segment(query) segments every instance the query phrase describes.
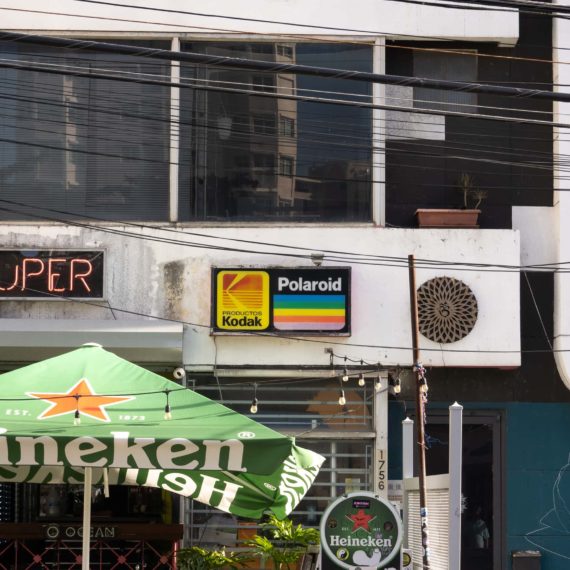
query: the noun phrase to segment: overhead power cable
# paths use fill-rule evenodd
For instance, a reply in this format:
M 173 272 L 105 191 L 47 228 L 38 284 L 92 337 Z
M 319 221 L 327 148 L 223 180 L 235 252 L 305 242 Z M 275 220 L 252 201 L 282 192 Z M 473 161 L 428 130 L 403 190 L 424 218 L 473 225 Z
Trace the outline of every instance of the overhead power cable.
M 507 7 L 512 9 L 523 9 L 528 13 L 533 13 L 546 14 L 553 13 L 570 14 L 570 6 L 562 4 L 553 4 L 543 1 L 517 0 L 477 0 L 477 4 L 483 9 L 499 9 L 502 7 Z M 460 8 L 469 0 L 445 0 L 446 5 L 454 5 Z M 410 0 L 392 0 L 395 1 L 407 2 Z
M 210 26 L 184 25 L 177 23 L 124 18 L 116 18 L 108 16 L 97 16 L 85 14 L 72 13 L 4 7 L 0 7 L 0 10 L 39 14 L 50 16 L 59 16 L 83 19 L 89 19 L 161 26 L 165 28 L 173 28 L 177 31 L 182 29 L 210 33 L 214 32 L 237 37 L 245 35 L 263 38 L 272 37 L 278 37 L 279 39 L 302 40 L 315 41 L 315 35 L 287 34 L 283 33 L 273 34 L 265 32 L 258 32 L 247 30 L 239 30 L 227 28 L 217 28 Z M 345 43 L 360 45 L 374 43 L 364 34 L 363 39 L 359 41 L 352 40 L 347 38 L 334 38 L 323 36 L 318 36 L 318 41 L 324 43 Z M 397 33 L 398 38 L 409 38 L 413 40 L 426 40 L 431 41 L 435 40 L 450 43 L 458 41 L 456 38 Z M 374 37 L 382 36 L 390 39 L 394 32 L 378 30 L 373 33 Z M 555 47 L 557 51 L 570 50 L 570 47 Z M 387 48 L 397 48 L 401 46 L 386 45 Z M 143 8 L 139 6 L 134 7 L 138 10 Z M 208 17 L 217 17 L 213 13 Z M 526 47 L 536 47 L 532 44 Z M 202 38 L 200 41 L 209 41 Z M 248 21 L 246 17 L 241 19 Z M 319 29 L 315 24 L 314 28 Z M 541 44 L 539 47 L 544 48 Z
M 402 50 L 450 55 L 455 56 L 467 56 L 479 59 L 485 59 L 520 62 L 531 62 L 549 65 L 555 64 L 564 65 L 570 65 L 569 62 L 554 60 L 547 57 L 535 57 L 497 53 L 486 53 L 476 41 L 477 49 L 431 47 L 412 45 L 405 45 L 394 40 L 390 40 L 383 46 L 387 50 Z M 315 42 L 315 36 L 306 36 L 281 34 L 277 36 L 260 32 L 248 32 L 248 36 L 259 36 L 259 39 L 252 42 L 248 42 L 240 38 L 236 38 L 236 45 L 248 46 L 258 44 L 274 44 L 286 41 L 290 39 L 292 43 L 304 45 Z M 318 37 L 318 43 L 327 45 L 352 46 L 367 46 L 371 48 L 375 45 L 372 41 L 356 41 L 343 37 Z M 570 84 L 530 81 L 498 81 L 486 80 L 485 84 L 497 84 L 513 86 L 517 84 L 543 86 L 570 86 Z M 89 58 L 82 54 L 81 61 L 104 63 L 114 63 L 118 61 L 127 65 L 134 62 L 130 59 L 125 60 L 93 58 Z M 203 38 L 189 39 L 183 42 L 187 44 L 194 43 L 209 45 L 225 41 L 219 38 L 215 39 L 207 39 Z M 67 57 L 53 53 L 37 52 L 26 52 L 36 58 L 42 58 L 55 60 Z M 21 52 L 3 49 L 2 54 L 7 55 L 21 55 Z M 149 67 L 158 64 L 137 62 L 136 65 Z M 136 39 L 131 41 L 130 45 L 135 45 L 143 40 Z M 156 42 L 168 43 L 168 40 L 160 40 Z M 502 48 L 503 51 L 508 50 L 514 50 L 514 48 Z M 543 45 L 538 47 L 544 50 L 547 47 Z M 527 48 L 533 45 L 525 44 Z M 430 38 L 432 44 L 434 38 Z M 5 9 L 0 6 L 0 10 Z
M 18 42 L 54 47 L 91 50 L 96 50 L 101 52 L 144 57 L 151 57 L 157 59 L 190 63 L 218 67 L 276 73 L 289 73 L 375 83 L 410 86 L 455 91 L 501 95 L 520 98 L 525 97 L 555 101 L 570 102 L 570 93 L 563 93 L 544 90 L 490 85 L 473 82 L 453 81 L 346 70 L 289 63 L 273 62 L 191 52 L 177 52 L 152 48 L 146 48 L 102 42 L 23 34 L 11 32 L 1 32 L 0 38 Z
M 491 9 L 495 12 L 501 13 L 524 14 L 547 17 L 564 20 L 570 19 L 569 12 L 563 9 L 558 9 L 557 6 L 551 6 L 544 4 L 540 7 L 535 5 L 519 4 L 515 5 L 504 2 L 497 2 L 494 0 L 485 1 L 477 0 L 478 6 L 471 2 L 465 3 L 465 0 L 448 0 L 440 2 L 425 0 L 386 0 L 398 3 L 419 5 L 447 9 L 451 9 L 473 11 L 483 11 Z M 84 0 L 75 0 L 79 2 Z M 560 7 L 565 9 L 565 6 Z
M 392 0 L 396 2 L 416 4 L 432 7 L 452 9 L 462 9 L 468 11 L 482 11 L 502 13 L 523 13 L 535 15 L 545 15 L 567 20 L 565 7 L 561 10 L 557 10 L 557 5 L 552 7 L 548 10 L 540 7 L 541 2 L 531 3 L 509 3 L 508 1 L 480 0 L 476 2 L 466 2 L 462 0 L 446 0 L 446 2 L 437 2 L 414 0 Z M 280 25 L 313 29 L 321 29 L 329 31 L 356 33 L 367 33 L 373 35 L 377 35 L 385 32 L 326 26 L 315 24 L 307 24 L 288 21 L 282 21 L 207 13 L 202 12 L 178 10 L 113 2 L 107 2 L 100 0 L 72 0 L 76 2 L 102 5 L 119 8 L 132 8 L 138 10 L 142 10 L 198 17 Z M 519 9 L 512 9 L 513 4 Z
M 312 260 L 311 254 L 316 250 L 324 254 L 324 260 L 331 262 L 340 262 L 348 264 L 407 268 L 407 257 L 383 256 L 353 252 L 346 252 L 281 244 L 202 234 L 184 229 L 174 229 L 158 227 L 132 222 L 115 222 L 113 226 L 94 225 L 89 223 L 95 221 L 109 223 L 109 221 L 84 214 L 80 216 L 88 222 L 64 217 L 70 213 L 56 209 L 27 204 L 0 198 L 0 203 L 26 208 L 26 215 L 64 224 L 140 240 L 204 249 L 260 255 L 271 255 Z M 550 264 L 536 264 L 521 266 L 516 265 L 421 259 L 416 259 L 416 268 L 445 268 L 461 271 L 519 272 L 526 270 L 556 271 L 562 273 L 570 272 L 570 261 Z M 181 238 L 186 235 L 258 246 L 267 246 L 276 249 L 270 250 L 249 249 L 187 241 Z M 174 233 L 176 238 L 161 237 L 157 235 L 147 235 L 120 229 L 120 225 L 141 229 Z M 0 211 L 15 211 L 7 207 L 1 207 Z M 291 253 L 282 252 L 281 249 L 290 250 Z M 54 215 L 46 216 L 44 212 L 49 212 Z M 42 212 L 41 216 L 32 212 Z
M 27 82 L 24 80 L 12 81 L 4 79 L 0 79 L 0 83 L 7 84 L 9 88 L 11 83 L 15 87 L 28 84 L 31 88 L 27 90 L 28 96 L 25 98 L 18 94 L 11 97 L 6 94 L 0 93 L 0 98 L 11 99 L 17 102 L 32 102 L 40 104 L 69 109 L 84 110 L 88 108 L 76 102 L 58 102 L 51 99 L 45 99 L 45 94 L 53 93 L 57 96 L 61 96 L 61 90 L 53 90 L 48 87 L 38 86 L 36 82 Z M 166 119 L 134 113 L 126 113 L 122 110 L 116 110 L 118 102 L 124 102 L 124 93 L 118 91 L 115 97 L 104 97 L 98 94 L 96 101 L 115 102 L 112 108 L 103 107 L 99 108 L 95 107 L 96 111 L 104 114 L 113 115 L 127 116 L 135 118 L 143 118 L 149 121 L 171 122 L 170 118 Z M 410 121 L 403 120 L 402 118 L 397 119 L 391 119 L 388 117 L 382 117 L 381 123 L 398 123 L 398 132 L 410 130 L 400 125 L 410 123 Z M 439 131 L 421 128 L 417 124 L 411 132 L 434 133 L 439 133 Z M 494 135 L 490 133 L 468 133 L 470 137 L 496 137 L 501 135 Z M 516 140 L 547 140 L 534 137 L 530 137 L 512 136 L 511 139 Z M 79 87 L 74 87 L 73 92 L 81 94 L 82 89 L 91 96 L 91 90 Z M 407 139 L 412 139 L 417 138 L 412 136 L 390 135 L 394 138 Z M 40 92 L 43 97 L 30 97 L 29 94 L 34 94 L 34 88 Z M 332 94 L 339 94 L 345 96 L 357 96 L 349 93 L 326 92 Z M 113 129 L 115 122 L 105 123 L 105 128 Z M 423 121 L 421 126 L 437 125 L 437 123 Z M 319 120 L 311 119 L 313 120 L 306 119 L 306 123 L 316 124 Z M 518 109 L 518 111 L 523 113 L 536 112 L 527 109 Z M 398 101 L 399 99 L 392 97 L 386 97 L 385 100 Z M 505 109 L 504 107 L 491 107 L 494 109 L 500 110 Z M 97 126 L 97 123 L 90 122 L 90 126 Z M 319 137 L 325 136 L 327 133 L 319 133 Z M 92 111 L 94 107 L 90 105 L 88 110 Z M 148 101 L 149 97 L 147 94 L 144 101 Z M 463 106 L 458 103 L 454 103 L 454 106 Z M 179 124 L 190 124 L 182 121 L 181 120 Z M 313 114 L 315 116 L 319 113 L 315 111 Z M 66 124 L 73 124 L 69 120 Z M 493 145 L 495 149 L 501 148 Z M 456 133 L 457 134 L 468 134 L 466 133 Z M 426 138 L 422 136 L 420 140 Z M 322 91 L 313 91 L 317 93 Z M 535 111 L 539 113 L 544 111 Z M 557 140 L 566 140 L 560 138 Z M 420 100 L 415 102 L 421 103 Z M 369 95 L 365 96 L 369 99 Z M 327 120 L 326 124 L 329 124 Z M 124 129 L 124 126 L 120 128 Z
M 371 349 L 412 351 L 412 346 L 380 345 L 336 341 L 330 338 L 318 339 L 314 338 L 300 337 L 288 334 L 258 331 L 244 331 L 239 334 L 243 337 L 254 337 L 271 338 L 279 340 L 289 340 L 303 343 L 319 344 L 329 346 L 354 347 Z M 109 305 L 83 299 L 62 297 L 54 294 L 50 296 L 69 303 L 76 303 L 81 305 L 90 306 L 105 310 L 109 310 L 134 316 L 142 317 L 163 322 L 169 322 L 198 328 L 211 330 L 211 324 L 204 324 L 181 319 L 161 316 Z M 570 352 L 570 349 L 523 349 L 519 350 L 507 349 L 458 349 L 438 347 L 434 348 L 422 348 L 422 352 L 473 354 L 525 354 L 558 353 Z M 323 364 L 323 368 L 329 368 L 331 364 Z M 34 288 L 27 288 L 31 291 L 35 291 Z M 49 295 L 42 291 L 44 295 Z
M 563 128 L 570 128 L 570 124 L 554 122 L 537 119 L 527 119 L 477 113 L 467 113 L 391 105 L 386 105 L 330 98 L 324 98 L 259 91 L 252 89 L 248 90 L 209 86 L 202 84 L 198 85 L 182 82 L 175 82 L 134 78 L 116 74 L 91 73 L 87 71 L 75 71 L 67 67 L 63 70 L 51 66 L 47 67 L 43 64 L 39 65 L 24 65 L 0 60 L 0 67 L 41 72 L 52 74 L 63 74 L 78 77 L 84 77 L 94 79 L 106 79 L 131 82 L 142 84 L 184 88 L 216 92 L 239 93 L 260 97 L 309 102 L 323 103 L 372 109 L 394 110 L 420 114 L 474 118 L 484 120 L 495 120 L 520 124 L 538 124 Z M 570 99 L 570 93 L 550 93 L 550 95 L 559 96 Z M 472 86 L 468 82 L 464 86 Z M 415 78 L 405 78 L 411 80 Z
M 230 20 L 233 21 L 242 21 L 267 24 L 283 25 L 307 29 L 317 29 L 336 32 L 378 35 L 382 33 L 376 30 L 366 30 L 351 28 L 330 26 L 326 26 L 318 24 L 308 24 L 296 22 L 275 20 L 259 18 L 251 18 L 239 16 L 233 16 L 225 14 L 216 14 L 203 12 L 171 9 L 112 2 L 107 2 L 100 0 L 73 0 L 77 2 L 102 5 L 119 8 L 132 8 L 137 10 L 141 10 L 182 15 L 188 15 L 197 17 Z M 487 11 L 494 11 L 492 8 Z

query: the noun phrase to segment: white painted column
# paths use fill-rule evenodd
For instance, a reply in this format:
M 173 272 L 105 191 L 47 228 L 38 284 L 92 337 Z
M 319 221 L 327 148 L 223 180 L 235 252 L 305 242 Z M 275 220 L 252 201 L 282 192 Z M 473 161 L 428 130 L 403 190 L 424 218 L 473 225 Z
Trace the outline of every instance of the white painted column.
M 413 478 L 414 474 L 414 421 L 409 418 L 402 421 L 402 479 L 406 479 Z
M 462 417 L 463 407 L 456 402 L 449 407 L 449 469 L 450 485 L 449 492 L 450 496 L 449 515 L 449 570 L 460 570 L 461 566 L 461 499 L 462 487 L 461 483 L 462 477 Z
M 387 372 L 380 372 L 379 381 L 374 393 L 374 405 L 375 415 L 374 422 L 376 437 L 375 442 L 373 462 L 374 467 L 373 486 L 374 493 L 385 499 L 388 499 L 388 392 L 389 388 Z
M 564 161 L 557 160 L 556 156 L 562 157 L 570 152 L 570 128 L 555 128 L 553 149 L 554 155 L 554 203 L 558 242 L 557 262 L 561 263 L 570 260 L 570 191 L 570 182 L 565 180 Z M 566 386 L 570 390 L 570 273 L 554 273 L 554 355 L 559 373 Z M 555 92 L 570 92 L 570 50 L 570 21 L 553 18 L 553 80 Z M 553 121 L 565 124 L 569 124 L 570 103 L 554 102 L 554 109 Z M 557 0 L 556 4 L 568 6 L 568 2 Z

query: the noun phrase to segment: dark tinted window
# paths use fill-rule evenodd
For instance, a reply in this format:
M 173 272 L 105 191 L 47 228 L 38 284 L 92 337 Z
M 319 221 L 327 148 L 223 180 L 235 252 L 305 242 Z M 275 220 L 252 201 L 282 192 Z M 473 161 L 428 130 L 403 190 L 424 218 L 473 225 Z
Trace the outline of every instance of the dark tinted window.
M 208 90 L 181 90 L 182 129 L 181 133 L 180 220 L 207 219 L 266 220 L 279 219 L 326 221 L 366 221 L 370 219 L 372 155 L 371 148 L 371 110 L 296 98 L 337 98 L 345 100 L 370 102 L 370 84 L 346 79 L 331 79 L 284 73 L 273 73 L 203 66 L 183 65 L 182 74 L 185 79 L 208 85 Z M 372 71 L 372 52 L 370 47 L 344 44 L 239 44 L 202 42 L 183 45 L 183 50 L 210 54 L 353 70 Z M 253 158 L 247 163 L 242 157 L 248 154 Z
M 169 105 L 169 89 L 165 87 L 89 77 L 77 77 L 63 73 L 49 74 L 39 70 L 2 68 L 0 72 L 0 97 L 2 101 L 0 128 L 0 174 L 1 186 L 0 219 L 69 219 L 84 216 L 116 220 L 166 220 L 168 215 Z M 168 65 L 151 59 L 90 52 L 1 43 L 2 56 L 23 64 L 51 64 L 86 73 L 117 73 L 130 77 L 143 73 L 159 77 L 168 72 Z M 128 44 L 168 48 L 165 42 L 132 42 Z

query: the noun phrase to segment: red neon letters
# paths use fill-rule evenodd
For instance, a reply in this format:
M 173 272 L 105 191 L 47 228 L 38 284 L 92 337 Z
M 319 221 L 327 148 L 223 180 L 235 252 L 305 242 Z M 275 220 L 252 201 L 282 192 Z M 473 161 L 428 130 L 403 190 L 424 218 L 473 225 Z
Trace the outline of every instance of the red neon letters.
M 20 260 L 9 269 L 4 268 L 4 277 L 0 285 L 0 292 L 21 291 L 21 292 L 30 291 L 30 293 L 46 292 L 55 295 L 69 293 L 90 293 L 92 289 L 88 279 L 93 272 L 93 264 L 90 260 L 81 258 L 63 258 L 63 257 L 43 259 L 35 257 L 28 257 Z

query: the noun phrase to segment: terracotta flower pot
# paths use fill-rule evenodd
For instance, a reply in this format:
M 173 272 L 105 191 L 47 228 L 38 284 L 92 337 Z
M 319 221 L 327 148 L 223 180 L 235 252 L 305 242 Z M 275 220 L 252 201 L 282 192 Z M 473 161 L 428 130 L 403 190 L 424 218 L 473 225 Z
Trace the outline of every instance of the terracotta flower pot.
M 419 228 L 478 228 L 478 217 L 481 211 L 477 209 L 428 209 L 418 209 L 415 213 Z

